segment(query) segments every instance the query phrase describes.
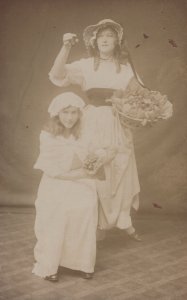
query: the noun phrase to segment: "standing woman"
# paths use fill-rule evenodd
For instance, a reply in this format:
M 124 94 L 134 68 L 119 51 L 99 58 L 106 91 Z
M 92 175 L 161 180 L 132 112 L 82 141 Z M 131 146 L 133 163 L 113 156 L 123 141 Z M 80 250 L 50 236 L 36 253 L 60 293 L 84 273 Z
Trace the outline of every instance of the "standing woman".
M 90 53 L 90 57 L 86 58 L 67 64 L 68 56 L 72 46 L 78 41 L 75 34 L 68 33 L 64 35 L 62 48 L 59 53 L 49 74 L 49 78 L 55 85 L 64 87 L 73 84 L 77 84 L 81 86 L 82 90 L 86 92 L 89 102 L 84 114 L 83 129 L 85 136 L 91 144 L 95 144 L 96 147 L 106 148 L 111 146 L 116 149 L 116 153 L 115 158 L 105 164 L 105 181 L 97 181 L 97 188 L 100 202 L 99 217 L 99 229 L 109 229 L 113 227 L 117 227 L 121 229 L 125 229 L 127 233 L 135 239 L 140 240 L 132 224 L 130 212 L 132 207 L 138 210 L 139 204 L 139 200 L 138 195 L 140 190 L 133 145 L 132 135 L 129 129 L 122 127 L 118 118 L 114 113 L 110 102 L 107 101 L 116 90 L 125 90 L 131 79 L 137 76 L 128 57 L 128 53 L 122 46 L 123 29 L 121 25 L 109 19 L 105 19 L 94 25 L 88 26 L 83 33 L 84 42 Z M 126 60 L 122 61 L 125 56 Z

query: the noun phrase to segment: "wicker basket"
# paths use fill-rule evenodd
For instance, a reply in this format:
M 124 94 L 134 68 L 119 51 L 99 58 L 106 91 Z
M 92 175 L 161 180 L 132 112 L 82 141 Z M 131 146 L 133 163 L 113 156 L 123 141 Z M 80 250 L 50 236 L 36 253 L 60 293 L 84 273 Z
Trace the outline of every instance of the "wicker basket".
M 150 120 L 142 119 L 131 117 L 127 115 L 115 108 L 115 112 L 118 116 L 121 124 L 122 125 L 125 127 L 128 127 L 133 129 L 134 128 L 144 127 L 149 124 L 150 126 L 153 122 Z

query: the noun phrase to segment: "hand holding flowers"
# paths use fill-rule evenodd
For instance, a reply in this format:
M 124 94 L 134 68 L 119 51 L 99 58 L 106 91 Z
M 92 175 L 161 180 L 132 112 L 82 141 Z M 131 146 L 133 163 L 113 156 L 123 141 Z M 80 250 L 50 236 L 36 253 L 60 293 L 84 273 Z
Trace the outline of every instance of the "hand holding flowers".
M 95 176 L 97 179 L 104 180 L 105 178 L 104 165 L 108 163 L 112 160 L 113 160 L 117 152 L 117 151 L 116 147 L 111 146 L 111 147 L 95 149 L 96 150 L 91 150 L 88 154 L 83 163 L 83 167 L 86 173 L 91 176 Z
M 104 150 L 100 149 L 95 151 L 90 151 L 85 159 L 83 163 L 83 167 L 85 171 L 88 175 L 92 176 L 96 175 L 96 178 L 100 179 L 104 179 L 105 178 L 104 173 L 103 165 L 104 165 L 106 157 L 106 154 Z

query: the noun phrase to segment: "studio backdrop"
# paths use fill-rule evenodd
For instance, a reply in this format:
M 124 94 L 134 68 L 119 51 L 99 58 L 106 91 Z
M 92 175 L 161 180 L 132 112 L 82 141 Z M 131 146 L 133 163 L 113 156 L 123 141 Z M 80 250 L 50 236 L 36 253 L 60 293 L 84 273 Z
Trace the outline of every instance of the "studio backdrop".
M 0 136 L 1 142 L 0 157 L 1 190 L 0 205 L 34 205 L 38 186 L 41 175 L 40 171 L 34 170 L 33 166 L 39 153 L 39 137 L 40 131 L 48 116 L 47 109 L 52 98 L 65 90 L 52 84 L 48 78 L 48 73 L 61 46 L 63 34 L 67 32 L 77 33 L 80 42 L 72 50 L 69 62 L 87 55 L 82 38 L 82 32 L 85 27 L 105 18 L 113 19 L 124 27 L 125 35 L 134 64 L 138 73 L 145 85 L 152 89 L 168 95 L 169 100 L 173 103 L 174 111 L 173 117 L 169 120 L 161 122 L 152 127 L 134 131 L 134 137 L 135 149 L 141 187 L 141 210 L 152 212 L 187 212 L 187 191 L 187 117 L 187 68 L 186 64 L 187 42 L 187 2 L 183 0 L 78 0 L 0 0 L 1 62 L 1 82 L 0 108 L 1 117 Z M 78 87 L 74 86 L 71 89 L 86 99 Z

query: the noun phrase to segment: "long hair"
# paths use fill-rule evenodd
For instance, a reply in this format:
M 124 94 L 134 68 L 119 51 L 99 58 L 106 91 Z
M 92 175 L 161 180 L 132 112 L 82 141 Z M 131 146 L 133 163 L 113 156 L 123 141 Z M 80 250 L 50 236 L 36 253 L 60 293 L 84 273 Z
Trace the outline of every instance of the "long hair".
M 142 87 L 145 87 L 139 79 L 136 72 L 130 53 L 128 49 L 127 43 L 126 39 L 123 39 L 120 45 L 119 40 L 114 49 L 113 56 L 116 67 L 116 71 L 118 74 L 121 70 L 121 64 L 124 64 L 122 65 L 129 63 L 131 66 L 133 72 L 136 79 Z M 100 63 L 100 55 L 99 50 L 97 44 L 97 36 L 100 30 L 104 29 L 102 28 L 97 32 L 96 37 L 92 44 L 88 46 L 88 52 L 91 57 L 94 57 L 94 70 L 97 71 L 99 67 Z M 117 37 L 117 32 L 110 25 L 103 28 L 108 28 L 112 30 L 116 35 Z
M 120 65 L 126 63 L 128 58 L 128 54 L 126 46 L 124 41 L 121 42 L 121 45 L 120 45 L 116 30 L 111 27 L 113 26 L 107 26 L 103 27 L 97 32 L 96 37 L 93 41 L 92 45 L 89 45 L 88 48 L 88 52 L 91 57 L 94 57 L 94 70 L 97 71 L 99 67 L 100 63 L 100 55 L 99 50 L 97 44 L 97 39 L 98 33 L 104 29 L 108 29 L 108 28 L 114 32 L 118 40 L 118 42 L 115 47 L 114 50 L 113 55 L 114 61 L 116 65 L 116 72 L 119 73 L 121 69 Z
M 64 136 L 66 127 L 65 129 L 64 125 L 61 122 L 59 118 L 59 116 L 55 116 L 50 118 L 49 119 L 45 125 L 44 125 L 43 129 L 48 132 L 55 136 Z M 81 133 L 81 118 L 82 114 L 80 110 L 79 111 L 79 117 L 77 121 L 74 125 L 70 130 L 70 133 L 77 139 L 80 137 Z

